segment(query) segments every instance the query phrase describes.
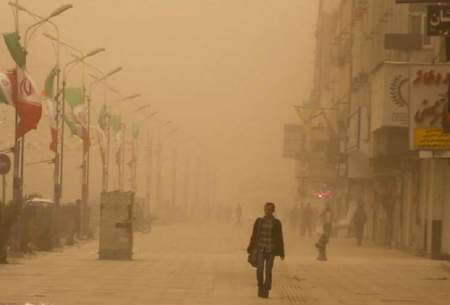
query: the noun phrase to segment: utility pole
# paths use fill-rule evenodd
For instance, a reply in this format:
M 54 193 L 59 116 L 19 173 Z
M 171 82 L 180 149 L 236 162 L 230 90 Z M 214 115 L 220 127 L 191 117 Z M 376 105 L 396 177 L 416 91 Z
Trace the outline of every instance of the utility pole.
M 124 192 L 125 184 L 124 186 L 125 174 L 125 161 L 126 151 L 126 126 L 124 122 L 122 125 L 122 148 L 119 162 L 119 189 Z
M 178 155 L 177 150 L 177 143 L 175 142 L 174 144 L 172 168 L 172 204 L 173 208 L 176 208 L 177 204 L 177 159 Z
M 13 173 L 13 202 L 15 213 L 19 214 L 22 207 L 23 202 L 23 163 L 24 143 L 25 139 L 24 136 L 18 139 L 18 131 L 19 117 L 18 112 L 16 107 L 15 110 L 15 141 L 14 150 Z M 16 243 L 14 243 L 12 249 L 17 255 L 22 256 L 20 247 L 21 243 L 21 230 L 17 230 L 15 235 Z M 18 8 L 19 4 L 19 0 L 16 0 L 15 3 L 17 5 L 15 11 L 15 31 L 20 38 L 20 27 L 19 10 Z M 15 72 L 16 76 L 16 86 L 14 86 L 14 96 L 17 97 L 19 92 L 19 80 L 18 71 L 19 67 L 16 63 L 16 68 Z
M 194 199 L 194 203 L 193 207 L 197 212 L 199 209 L 200 205 L 200 201 L 201 193 L 200 195 L 201 183 L 201 159 L 199 155 L 198 157 L 196 166 L 195 177 L 195 182 Z
M 163 159 L 162 161 L 163 151 L 162 131 L 162 127 L 159 128 L 158 137 L 158 144 L 156 154 L 157 161 L 156 168 L 156 187 L 155 192 L 156 190 L 156 196 L 155 201 L 158 208 L 160 208 L 162 197 L 162 167 Z
M 189 185 L 190 167 L 190 158 L 187 154 L 186 157 L 184 174 L 183 183 L 183 198 L 185 217 L 189 218 L 190 214 L 190 206 L 189 193 L 189 189 L 190 183 Z
M 80 226 L 79 233 L 80 237 L 84 237 L 86 233 L 87 204 L 89 188 L 89 161 L 90 139 L 90 110 L 91 100 L 86 91 L 85 80 L 84 60 L 105 51 L 105 48 L 97 48 L 81 57 L 77 57 L 65 65 L 63 71 L 62 94 L 61 110 L 58 115 L 60 124 L 60 134 L 58 137 L 59 142 L 57 150 L 59 158 L 56 160 L 59 165 L 59 179 L 58 184 L 56 187 L 58 190 L 55 201 L 57 208 L 61 204 L 60 202 L 62 193 L 64 156 L 64 121 L 67 78 L 69 73 L 77 64 L 83 64 L 83 68 L 82 79 L 83 85 L 81 89 L 82 99 L 82 104 L 85 105 L 87 96 L 87 106 L 86 104 L 87 119 L 86 126 L 82 125 L 83 131 L 82 138 L 83 144 L 81 174 L 81 195 L 80 218 Z M 60 44 L 59 37 L 58 39 L 58 45 Z
M 109 179 L 110 159 L 111 138 L 111 115 L 112 114 L 108 113 L 108 119 L 106 137 L 107 145 L 105 154 L 105 158 L 103 168 L 104 173 L 103 186 L 103 191 L 105 192 L 109 191 Z
M 144 208 L 144 217 L 145 219 L 149 219 L 151 212 L 152 180 L 153 168 L 152 163 L 153 159 L 152 152 L 153 148 L 152 146 L 153 138 L 149 130 L 147 133 L 147 144 L 146 151 L 147 155 L 146 170 L 146 200 Z
M 130 167 L 130 172 L 131 170 L 130 177 L 131 190 L 135 195 L 137 192 L 137 140 L 133 135 L 131 143 L 132 157 L 133 159 L 131 160 Z

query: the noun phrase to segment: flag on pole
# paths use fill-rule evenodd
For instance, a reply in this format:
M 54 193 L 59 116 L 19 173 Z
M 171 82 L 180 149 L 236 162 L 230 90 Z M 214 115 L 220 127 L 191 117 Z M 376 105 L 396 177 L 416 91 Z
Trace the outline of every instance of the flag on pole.
M 36 85 L 29 75 L 25 68 L 26 64 L 26 50 L 21 46 L 19 35 L 15 32 L 2 34 L 6 45 L 11 56 L 18 66 L 16 73 L 17 83 L 12 82 L 12 92 L 17 91 L 17 97 L 11 99 L 14 103 L 19 119 L 16 133 L 17 137 L 22 137 L 31 130 L 36 128 L 42 116 L 42 99 L 38 92 Z
M 137 139 L 139 137 L 140 131 L 140 124 L 135 122 L 134 122 L 132 126 L 132 134 L 134 139 Z
M 19 68 L 17 70 L 18 90 L 18 94 L 16 102 L 15 100 L 15 105 L 17 113 L 20 119 L 17 128 L 17 137 L 22 137 L 32 129 L 36 129 L 42 115 L 42 98 L 38 92 L 37 87 L 34 82 L 29 75 L 27 71 Z
M 90 142 L 88 128 L 87 110 L 84 101 L 84 92 L 83 88 L 77 87 L 71 88 L 65 88 L 65 99 L 68 104 L 70 109 L 67 113 L 64 118 L 65 121 L 72 133 L 72 135 L 76 135 L 82 139 L 86 145 L 90 145 Z
M 26 53 L 25 49 L 21 46 L 19 35 L 15 32 L 10 32 L 12 33 L 7 33 L 3 34 L 4 40 L 10 54 L 13 59 L 16 63 L 21 69 L 25 69 L 26 63 Z
M 131 159 L 129 163 L 130 167 L 136 162 L 138 157 L 137 154 L 137 142 L 140 132 L 140 124 L 136 122 L 134 122 L 132 126 L 132 133 L 131 152 Z
M 122 128 L 122 120 L 120 116 L 116 115 L 113 115 L 112 114 L 110 123 L 113 130 L 116 135 Z
M 47 108 L 47 112 L 49 123 L 50 130 L 51 134 L 51 142 L 49 146 L 51 151 L 56 152 L 57 148 L 57 141 L 58 133 L 56 103 L 54 93 L 54 84 L 55 78 L 57 74 L 57 68 L 53 68 L 48 75 L 45 82 L 45 88 L 43 94 Z
M 0 71 L 0 103 L 4 103 L 8 105 L 14 106 L 14 89 L 16 86 L 16 76 L 14 71 Z
M 114 133 L 115 142 L 116 150 L 116 162 L 119 167 L 120 165 L 121 157 L 121 153 L 123 148 L 122 137 L 123 137 L 122 132 L 123 132 L 122 125 L 122 119 L 120 116 L 116 115 L 112 115 L 110 119 L 110 121 L 111 127 Z
M 21 137 L 31 130 L 36 129 L 42 115 L 42 99 L 38 92 L 37 88 L 34 82 L 25 70 L 18 68 L 17 73 L 17 81 L 16 80 L 16 73 L 11 71 L 5 72 L 0 72 L 0 102 L 14 106 L 20 119 L 17 128 L 17 137 Z M 17 89 L 17 97 L 14 96 Z
M 106 105 L 103 105 L 99 113 L 98 122 L 98 126 L 105 132 L 108 126 L 108 122 L 109 116 L 108 111 Z
M 97 140 L 99 145 L 102 162 L 104 165 L 106 161 L 106 151 L 107 141 L 107 137 L 103 129 L 99 126 L 98 125 L 96 129 L 97 131 Z

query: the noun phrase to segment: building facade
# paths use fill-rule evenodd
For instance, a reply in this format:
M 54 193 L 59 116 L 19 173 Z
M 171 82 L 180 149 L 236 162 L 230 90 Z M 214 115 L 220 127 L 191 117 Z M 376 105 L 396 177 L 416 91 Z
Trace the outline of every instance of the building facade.
M 366 237 L 381 245 L 400 248 L 434 258 L 448 258 L 450 254 L 450 174 L 449 147 L 425 148 L 415 146 L 416 134 L 410 123 L 422 120 L 423 109 L 412 115 L 412 84 L 418 82 L 420 73 L 437 65 L 447 73 L 444 39 L 437 37 L 428 37 L 425 32 L 426 26 L 426 5 L 412 4 L 396 4 L 394 0 L 340 0 L 338 5 L 330 9 L 328 0 L 320 0 L 316 39 L 315 83 L 309 100 L 298 108 L 306 131 L 308 145 L 304 156 L 298 161 L 300 165 L 299 178 L 303 196 L 307 197 L 322 187 L 332 190 L 334 207 L 339 223 L 348 223 L 357 204 L 362 202 L 368 215 Z M 438 76 L 432 76 L 433 83 L 446 82 Z M 424 69 L 413 68 L 422 65 Z

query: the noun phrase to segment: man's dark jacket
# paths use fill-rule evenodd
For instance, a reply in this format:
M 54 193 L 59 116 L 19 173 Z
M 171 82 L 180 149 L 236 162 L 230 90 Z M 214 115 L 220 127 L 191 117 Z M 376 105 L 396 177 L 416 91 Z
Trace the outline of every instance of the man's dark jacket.
M 282 230 L 282 225 L 280 220 L 274 218 L 274 221 L 272 231 L 272 236 L 274 243 L 274 247 L 272 251 L 272 255 L 284 257 L 285 255 L 284 248 L 284 244 Z M 257 247 L 258 240 L 259 230 L 261 226 L 261 221 L 263 221 L 263 218 L 258 218 L 255 222 L 254 227 L 253 225 L 253 230 L 249 245 L 247 249 L 247 253 L 251 253 L 251 251 Z

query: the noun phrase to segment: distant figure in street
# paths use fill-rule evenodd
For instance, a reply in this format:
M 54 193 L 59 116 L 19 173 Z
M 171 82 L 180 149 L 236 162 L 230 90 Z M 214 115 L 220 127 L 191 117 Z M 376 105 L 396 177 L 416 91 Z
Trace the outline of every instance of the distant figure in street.
M 356 240 L 357 240 L 357 245 L 360 246 L 362 245 L 362 242 L 364 234 L 364 230 L 365 224 L 367 220 L 367 216 L 365 211 L 363 205 L 362 201 L 360 201 L 356 210 L 353 217 L 352 222 L 354 227 Z
M 322 261 L 327 261 L 327 246 L 331 237 L 332 233 L 333 213 L 329 202 L 327 202 L 324 210 L 321 215 L 323 226 L 323 231 L 319 238 L 318 242 L 315 245 L 318 251 L 318 255 L 317 260 Z
M 308 204 L 303 208 L 301 216 L 302 217 L 301 222 L 302 230 L 302 236 L 305 236 L 306 233 L 308 237 L 312 237 L 313 223 L 313 211 L 310 203 L 306 203 Z
M 331 237 L 332 233 L 333 213 L 329 202 L 327 202 L 326 205 L 325 209 L 322 214 L 323 228 L 323 235 L 324 233 L 327 239 L 328 239 Z
M 239 228 L 242 224 L 242 209 L 241 204 L 238 204 L 236 208 L 236 212 L 235 210 L 236 216 L 236 224 Z
M 255 221 L 249 245 L 247 251 L 251 256 L 252 253 L 256 255 L 256 259 L 258 291 L 258 297 L 264 298 L 268 298 L 272 285 L 272 271 L 275 257 L 279 255 L 283 261 L 285 257 L 283 235 L 281 221 L 274 217 L 275 207 L 275 203 L 269 202 L 264 205 L 264 217 L 260 217 Z

